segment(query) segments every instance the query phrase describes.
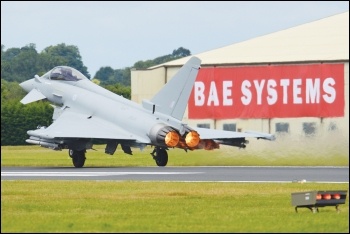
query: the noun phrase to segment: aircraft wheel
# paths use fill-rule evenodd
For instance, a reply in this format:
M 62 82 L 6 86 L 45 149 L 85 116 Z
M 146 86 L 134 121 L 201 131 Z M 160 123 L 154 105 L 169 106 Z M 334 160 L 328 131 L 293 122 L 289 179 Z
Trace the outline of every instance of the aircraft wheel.
M 69 155 L 71 156 L 73 164 L 76 168 L 80 168 L 83 167 L 86 159 L 85 156 L 85 150 L 79 151 L 73 150 L 69 150 Z
M 73 158 L 74 150 L 70 149 L 68 151 L 70 157 Z
M 164 149 L 157 149 L 156 154 L 155 160 L 157 165 L 160 166 L 166 166 L 168 161 L 168 155 L 166 150 Z

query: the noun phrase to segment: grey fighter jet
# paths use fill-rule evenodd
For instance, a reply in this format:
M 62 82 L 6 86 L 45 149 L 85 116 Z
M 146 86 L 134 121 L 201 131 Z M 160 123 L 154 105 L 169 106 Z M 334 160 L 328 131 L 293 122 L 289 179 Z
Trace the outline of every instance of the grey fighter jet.
M 201 149 L 210 150 L 219 148 L 219 144 L 227 145 L 245 148 L 247 142 L 246 137 L 270 140 L 274 140 L 274 136 L 266 133 L 252 132 L 237 132 L 191 127 L 182 121 L 189 97 L 200 67 L 201 60 L 196 57 L 191 57 L 167 84 L 150 100 L 145 100 L 140 104 L 131 101 L 107 90 L 92 82 L 76 69 L 65 66 L 57 66 L 39 78 L 38 74 L 33 78 L 19 84 L 28 93 L 20 102 L 26 104 L 47 98 L 54 105 L 53 122 L 50 126 L 27 131 L 29 138 L 25 142 L 57 150 L 67 149 L 75 168 L 84 167 L 86 150 L 92 149 L 94 138 L 106 144 L 105 153 L 113 156 L 119 144 L 125 154 L 132 154 L 131 147 L 137 147 L 142 149 L 148 145 L 154 146 L 152 156 L 158 166 L 166 166 L 168 159 L 167 149 L 172 148 L 178 148 L 186 150 L 194 150 Z

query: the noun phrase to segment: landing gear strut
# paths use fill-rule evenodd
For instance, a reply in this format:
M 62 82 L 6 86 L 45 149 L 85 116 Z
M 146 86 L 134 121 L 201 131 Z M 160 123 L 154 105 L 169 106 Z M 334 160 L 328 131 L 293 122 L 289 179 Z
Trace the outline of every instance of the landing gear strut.
M 155 148 L 151 154 L 153 158 L 156 162 L 157 165 L 160 166 L 166 166 L 168 161 L 168 155 L 166 150 L 162 148 L 158 147 L 155 147 Z
M 69 149 L 69 155 L 72 159 L 73 164 L 76 168 L 80 168 L 83 167 L 86 159 L 85 154 L 86 150 L 85 149 L 80 151 L 76 150 Z

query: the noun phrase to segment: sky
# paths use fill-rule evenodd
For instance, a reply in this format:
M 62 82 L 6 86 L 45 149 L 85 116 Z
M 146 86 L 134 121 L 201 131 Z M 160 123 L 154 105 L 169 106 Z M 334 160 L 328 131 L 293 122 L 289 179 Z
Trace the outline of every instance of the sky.
M 114 70 L 132 66 L 139 61 L 143 61 L 170 54 L 180 47 L 190 50 L 193 55 L 216 49 L 253 38 L 286 29 L 348 11 L 349 11 L 349 1 L 212 1 L 97 1 L 22 1 L 1 1 L 1 44 L 5 46 L 5 50 L 12 48 L 20 48 L 32 43 L 36 45 L 36 49 L 38 53 L 49 46 L 54 46 L 62 43 L 77 46 L 82 57 L 83 64 L 87 67 L 92 78 L 101 67 L 111 66 Z

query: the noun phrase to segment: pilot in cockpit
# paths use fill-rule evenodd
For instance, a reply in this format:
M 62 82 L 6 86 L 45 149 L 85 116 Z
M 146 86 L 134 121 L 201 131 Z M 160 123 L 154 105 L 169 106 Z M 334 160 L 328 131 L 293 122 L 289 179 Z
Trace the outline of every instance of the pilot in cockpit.
M 62 73 L 64 77 L 65 80 L 69 81 L 73 81 L 77 80 L 76 77 L 75 78 L 72 74 L 72 70 L 68 68 L 64 68 L 63 70 L 62 68 Z

